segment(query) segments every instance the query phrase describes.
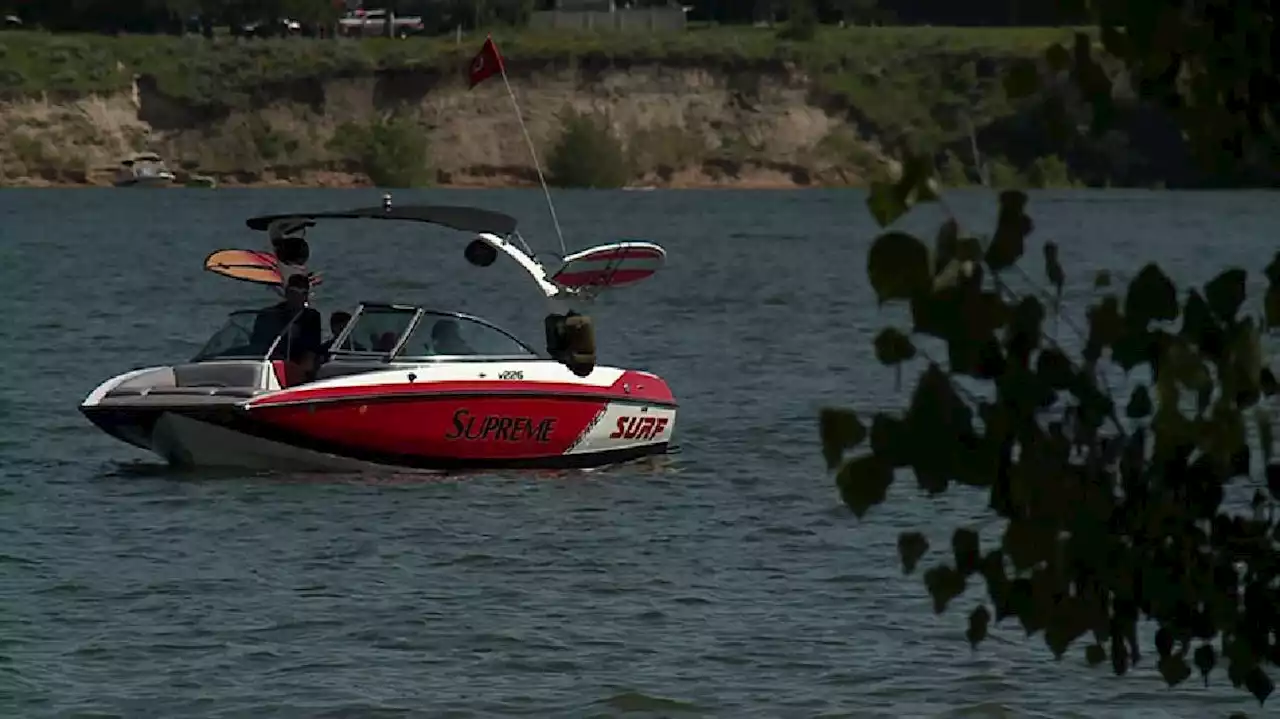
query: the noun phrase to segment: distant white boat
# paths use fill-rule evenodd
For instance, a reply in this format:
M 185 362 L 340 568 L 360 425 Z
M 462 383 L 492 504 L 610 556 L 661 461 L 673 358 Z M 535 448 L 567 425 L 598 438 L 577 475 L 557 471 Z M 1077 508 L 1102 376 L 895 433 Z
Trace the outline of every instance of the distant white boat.
M 176 175 L 168 169 L 165 163 L 160 156 L 154 153 L 141 153 L 132 157 L 122 160 L 114 181 L 116 187 L 159 187 L 172 185 L 176 179 Z

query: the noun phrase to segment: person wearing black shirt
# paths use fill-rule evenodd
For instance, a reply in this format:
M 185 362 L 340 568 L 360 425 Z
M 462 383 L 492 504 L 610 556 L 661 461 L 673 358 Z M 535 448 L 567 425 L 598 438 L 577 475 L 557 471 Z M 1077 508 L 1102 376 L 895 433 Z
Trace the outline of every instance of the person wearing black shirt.
M 306 275 L 298 274 L 290 277 L 286 283 L 284 300 L 260 311 L 254 325 L 252 344 L 265 350 L 275 338 L 288 329 L 277 344 L 271 358 L 285 361 L 287 374 L 290 378 L 290 384 L 295 384 L 294 380 L 308 381 L 314 377 L 322 350 L 322 322 L 320 312 L 306 305 L 309 299 L 310 281 Z

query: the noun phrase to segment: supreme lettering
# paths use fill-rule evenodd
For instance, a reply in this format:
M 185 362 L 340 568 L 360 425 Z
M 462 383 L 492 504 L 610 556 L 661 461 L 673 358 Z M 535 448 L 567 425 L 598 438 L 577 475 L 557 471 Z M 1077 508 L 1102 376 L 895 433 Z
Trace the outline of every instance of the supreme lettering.
M 446 439 L 475 441 L 484 440 L 514 442 L 528 442 L 547 443 L 555 425 L 555 418 L 547 418 L 536 421 L 528 417 L 516 417 L 496 415 L 475 416 L 466 409 L 458 409 L 452 419 L 452 428 L 445 435 Z
M 662 433 L 668 423 L 668 418 L 649 415 L 641 416 L 623 416 L 618 418 L 615 431 L 608 436 L 612 439 L 651 439 Z

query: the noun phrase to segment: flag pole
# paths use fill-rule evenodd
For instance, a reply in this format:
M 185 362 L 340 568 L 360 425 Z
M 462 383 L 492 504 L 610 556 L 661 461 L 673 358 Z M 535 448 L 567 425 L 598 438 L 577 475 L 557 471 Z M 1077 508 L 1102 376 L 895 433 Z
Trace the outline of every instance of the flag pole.
M 548 206 L 555 230 L 560 243 L 562 253 L 567 253 L 565 242 L 542 168 L 533 142 L 523 119 L 517 99 L 509 82 L 505 67 L 505 63 L 499 54 L 498 66 L 505 86 L 514 109 L 519 124 L 531 154 Z M 486 40 L 493 42 L 490 33 Z M 497 47 L 494 42 L 495 52 Z

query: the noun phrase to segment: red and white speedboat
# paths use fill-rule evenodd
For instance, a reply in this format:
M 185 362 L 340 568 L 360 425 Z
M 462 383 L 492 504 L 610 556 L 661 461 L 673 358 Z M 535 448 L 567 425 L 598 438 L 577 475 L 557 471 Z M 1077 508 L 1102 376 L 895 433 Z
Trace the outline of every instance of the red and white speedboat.
M 600 246 L 562 258 L 553 272 L 547 271 L 517 232 L 514 218 L 490 211 L 457 206 L 392 206 L 387 196 L 382 206 L 341 212 L 296 213 L 248 219 L 250 229 L 270 232 L 275 253 L 225 249 L 206 258 L 206 269 L 221 275 L 278 288 L 288 273 L 303 270 L 309 251 L 301 233 L 321 220 L 354 219 L 432 223 L 472 234 L 464 254 L 473 265 L 486 267 L 504 253 L 527 271 L 547 299 L 546 352 L 540 353 L 490 322 L 473 316 L 403 304 L 360 303 L 314 377 L 294 382 L 279 357 L 289 329 L 264 342 L 252 331 L 260 310 L 237 311 L 190 362 L 131 371 L 104 382 L 84 399 L 79 410 L 106 433 L 180 465 L 313 470 L 398 466 L 430 469 L 590 467 L 666 452 L 675 424 L 677 403 L 663 379 L 643 371 L 596 365 L 590 319 L 571 308 L 610 290 L 645 280 L 663 265 L 666 251 L 651 242 L 625 242 Z

